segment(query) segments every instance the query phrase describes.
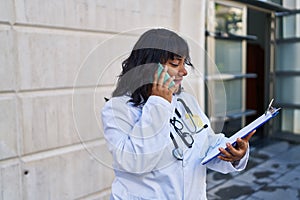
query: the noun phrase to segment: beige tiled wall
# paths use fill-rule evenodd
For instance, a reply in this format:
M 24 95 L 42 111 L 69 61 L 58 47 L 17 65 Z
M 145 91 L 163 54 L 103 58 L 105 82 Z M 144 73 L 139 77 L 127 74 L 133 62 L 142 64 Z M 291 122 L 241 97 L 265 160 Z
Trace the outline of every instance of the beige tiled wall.
M 15 89 L 16 80 L 15 73 L 15 62 L 16 58 L 15 49 L 15 45 L 16 41 L 15 40 L 14 33 L 11 26 L 4 24 L 0 24 L 0 46 L 1 44 L 0 53 L 0 58 L 1 62 L 0 75 L 1 79 L 0 84 L 0 90 L 3 91 L 11 91 Z
M 111 157 L 107 151 L 103 137 L 100 115 L 100 110 L 104 103 L 104 97 L 109 97 L 120 70 L 120 61 L 126 57 L 140 33 L 150 27 L 165 27 L 180 31 L 198 37 L 202 31 L 196 31 L 190 23 L 180 26 L 180 20 L 189 9 L 195 5 L 192 0 L 185 1 L 184 8 L 180 0 L 151 1 L 137 0 L 54 0 L 50 1 L 30 0 L 0 0 L 0 137 L 0 199 L 8 200 L 31 199 L 109 199 L 110 187 L 114 175 L 111 166 Z M 196 22 L 203 19 L 190 19 Z
M 16 157 L 18 154 L 18 147 L 17 143 L 18 139 L 17 130 L 17 126 L 16 122 L 17 122 L 16 100 L 14 95 L 8 94 L 0 98 L 0 128 L 1 132 L 0 139 L 0 159 L 4 159 Z

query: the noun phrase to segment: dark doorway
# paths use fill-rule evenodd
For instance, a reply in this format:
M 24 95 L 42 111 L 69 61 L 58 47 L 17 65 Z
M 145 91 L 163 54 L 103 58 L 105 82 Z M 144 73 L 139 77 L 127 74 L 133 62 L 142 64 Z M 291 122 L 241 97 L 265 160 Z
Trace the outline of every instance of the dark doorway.
M 247 42 L 247 73 L 253 73 L 257 75 L 257 78 L 251 78 L 247 79 L 246 84 L 246 109 L 256 110 L 256 114 L 246 118 L 246 124 L 248 124 L 264 113 L 265 91 L 265 87 L 269 87 L 265 85 L 265 76 L 266 66 L 265 58 L 268 51 L 269 46 L 266 41 L 266 37 L 269 37 L 268 32 L 268 28 L 267 13 L 262 12 L 250 9 L 248 9 L 248 13 L 247 32 L 249 35 L 253 35 L 257 37 L 257 40 Z M 255 135 L 259 137 L 264 137 L 264 127 L 260 127 Z

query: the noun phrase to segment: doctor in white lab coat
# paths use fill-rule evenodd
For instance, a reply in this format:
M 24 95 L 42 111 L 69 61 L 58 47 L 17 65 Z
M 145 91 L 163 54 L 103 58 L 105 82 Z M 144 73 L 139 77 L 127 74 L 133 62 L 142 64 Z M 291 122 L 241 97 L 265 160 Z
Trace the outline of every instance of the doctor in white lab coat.
M 181 83 L 187 74 L 186 65 L 192 66 L 190 61 L 188 45 L 180 36 L 173 32 L 165 29 L 151 29 L 143 34 L 136 43 L 130 55 L 122 64 L 123 70 L 119 78 L 118 84 L 111 98 L 102 109 L 102 119 L 105 138 L 109 149 L 112 154 L 115 177 L 112 187 L 111 199 L 120 199 L 124 200 L 135 199 L 152 199 L 189 200 L 206 199 L 206 172 L 207 168 L 224 173 L 243 170 L 246 166 L 249 154 L 249 148 L 248 141 L 254 133 L 249 134 L 246 138 L 237 140 L 237 145 L 234 147 L 228 143 L 227 150 L 220 148 L 221 155 L 204 165 L 200 163 L 210 150 L 217 147 L 220 143 L 227 139 L 223 134 L 214 134 L 208 119 L 199 106 L 195 98 L 181 89 Z M 158 63 L 162 63 L 163 69 L 161 73 L 157 69 Z

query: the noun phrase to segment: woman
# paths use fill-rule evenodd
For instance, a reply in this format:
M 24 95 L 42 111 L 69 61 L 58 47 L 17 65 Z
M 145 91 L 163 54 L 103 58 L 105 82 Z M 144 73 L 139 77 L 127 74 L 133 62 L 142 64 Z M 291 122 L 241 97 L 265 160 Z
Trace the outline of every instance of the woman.
M 206 199 L 206 167 L 224 173 L 239 171 L 245 168 L 249 154 L 248 141 L 254 133 L 243 139 L 238 139 L 235 147 L 227 143 L 228 150 L 220 148 L 221 155 L 204 165 L 200 163 L 208 152 L 226 139 L 223 134 L 215 134 L 211 128 L 209 120 L 200 108 L 195 98 L 181 89 L 181 83 L 187 74 L 186 65 L 193 67 L 189 54 L 188 44 L 182 38 L 172 31 L 164 29 L 153 29 L 144 33 L 138 40 L 129 56 L 122 64 L 123 69 L 111 98 L 105 105 L 102 111 L 104 134 L 109 149 L 113 156 L 114 163 L 115 179 L 112 185 L 111 199 L 194 199 Z M 158 70 L 158 66 L 163 66 L 163 71 Z

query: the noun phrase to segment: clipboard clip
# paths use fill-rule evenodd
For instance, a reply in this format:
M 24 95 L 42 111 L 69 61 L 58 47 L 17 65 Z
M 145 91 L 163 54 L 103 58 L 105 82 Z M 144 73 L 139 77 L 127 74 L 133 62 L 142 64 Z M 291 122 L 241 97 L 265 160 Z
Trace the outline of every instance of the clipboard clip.
M 269 112 L 272 114 L 278 110 L 276 109 L 273 107 L 272 108 L 272 104 L 274 100 L 275 99 L 272 99 L 269 104 L 268 108 L 266 109 L 264 114 L 267 115 L 268 111 Z

